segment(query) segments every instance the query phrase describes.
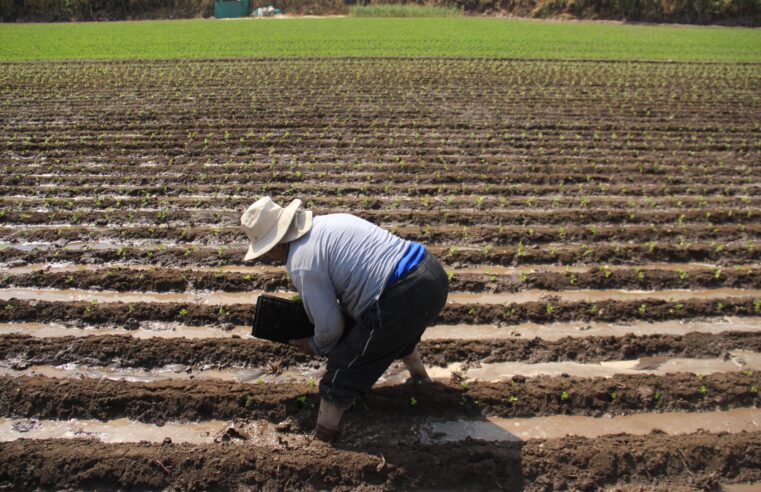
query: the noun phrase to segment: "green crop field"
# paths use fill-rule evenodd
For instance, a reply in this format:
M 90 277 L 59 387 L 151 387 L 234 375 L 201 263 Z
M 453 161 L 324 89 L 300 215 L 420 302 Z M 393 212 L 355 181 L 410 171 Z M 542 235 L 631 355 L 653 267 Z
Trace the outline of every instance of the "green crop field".
M 380 56 L 421 57 L 469 57 L 648 60 L 747 62 L 761 62 L 761 30 L 756 29 L 579 22 L 563 22 L 474 18 L 319 18 L 248 20 L 199 20 L 50 24 L 0 24 L 0 60 L 11 61 L 36 60 L 274 57 L 357 57 Z

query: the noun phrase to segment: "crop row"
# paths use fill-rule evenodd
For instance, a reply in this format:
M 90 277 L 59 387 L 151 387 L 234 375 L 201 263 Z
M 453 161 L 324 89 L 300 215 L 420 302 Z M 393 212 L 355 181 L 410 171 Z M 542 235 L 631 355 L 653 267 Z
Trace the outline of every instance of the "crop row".
M 559 300 L 535 301 L 504 304 L 448 304 L 436 319 L 437 324 L 516 324 L 521 322 L 550 323 L 562 321 L 616 321 L 637 319 L 650 321 L 684 319 L 709 316 L 748 316 L 761 314 L 761 299 L 749 297 L 719 297 L 711 299 L 692 298 L 678 301 L 651 298 L 636 300 L 563 301 Z M 31 321 L 40 322 L 59 321 L 81 325 L 90 324 L 110 324 L 136 328 L 140 321 L 173 321 L 196 326 L 202 325 L 219 326 L 248 325 L 254 317 L 255 304 L 230 304 L 219 306 L 191 303 L 160 302 L 106 303 L 74 301 L 67 302 L 35 300 L 29 301 L 12 298 L 3 302 L 3 307 L 0 311 L 0 322 L 14 322 Z
M 612 268 L 605 265 L 584 270 L 552 271 L 536 271 L 508 274 L 487 273 L 481 274 L 449 272 L 449 292 L 516 292 L 529 289 L 536 289 L 557 291 L 572 289 L 632 289 L 643 290 L 709 288 L 734 288 L 761 289 L 761 269 L 752 266 L 727 268 L 709 267 L 667 269 L 630 267 Z M 288 289 L 290 285 L 286 272 L 256 273 L 227 272 L 222 270 L 216 272 L 153 268 L 149 270 L 139 270 L 115 266 L 97 270 L 63 271 L 51 271 L 39 270 L 29 273 L 13 274 L 5 273 L 0 280 L 0 288 L 17 287 L 65 288 L 128 291 L 169 292 L 182 292 L 203 290 L 237 292 L 259 290 L 271 291 Z
M 308 197 L 312 195 L 337 199 L 355 194 L 372 201 L 376 195 L 404 195 L 412 197 L 432 196 L 432 201 L 439 195 L 450 195 L 453 199 L 460 195 L 496 195 L 491 198 L 499 203 L 500 198 L 509 196 L 536 197 L 568 193 L 576 195 L 601 196 L 617 195 L 623 197 L 650 197 L 665 196 L 671 198 L 689 196 L 702 198 L 714 195 L 750 197 L 757 196 L 759 184 L 739 186 L 700 185 L 636 184 L 628 186 L 600 183 L 586 183 L 568 186 L 561 184 L 550 185 L 538 184 L 483 185 L 478 183 L 451 185 L 379 185 L 355 182 L 309 184 L 278 183 L 274 182 L 266 185 L 250 184 L 231 186 L 166 184 L 162 186 L 102 186 L 87 185 L 77 186 L 49 185 L 45 186 L 12 186 L 0 185 L 0 196 L 49 197 L 105 197 L 109 196 L 132 197 L 181 197 L 192 198 L 208 196 L 220 196 L 251 197 L 265 193 L 288 196 Z
M 120 368 L 163 368 L 170 365 L 179 364 L 191 370 L 218 368 L 270 367 L 279 369 L 317 363 L 316 359 L 308 356 L 289 346 L 251 338 L 167 339 L 160 338 L 144 339 L 121 335 L 92 335 L 85 337 L 73 336 L 42 338 L 19 334 L 0 335 L 0 360 L 13 369 L 20 370 L 36 365 L 114 366 Z M 693 332 L 683 336 L 669 335 L 642 335 L 570 337 L 554 340 L 513 338 L 476 340 L 446 339 L 421 341 L 419 347 L 423 360 L 430 365 L 444 366 L 455 362 L 478 363 L 494 363 L 512 361 L 535 363 L 570 361 L 589 363 L 626 360 L 655 356 L 663 357 L 708 358 L 721 357 L 734 350 L 761 352 L 761 332 L 724 332 L 713 334 Z
M 728 209 L 716 208 L 710 211 L 687 210 L 679 211 L 662 210 L 632 211 L 606 209 L 568 208 L 564 210 L 498 210 L 482 206 L 476 209 L 421 210 L 409 209 L 387 210 L 366 210 L 361 213 L 364 218 L 376 223 L 413 224 L 421 226 L 452 224 L 463 226 L 478 226 L 486 224 L 509 225 L 548 225 L 607 224 L 678 224 L 709 221 L 713 224 L 753 224 L 761 218 L 761 209 Z M 213 224 L 219 227 L 240 225 L 240 211 L 191 209 L 193 210 L 136 210 L 90 211 L 86 210 L 64 211 L 59 210 L 18 212 L 1 209 L 0 214 L 0 224 L 36 224 L 44 225 L 88 223 L 103 225 L 113 224 L 148 223 L 159 225 L 165 223 L 187 224 L 193 226 L 199 224 Z M 315 208 L 313 213 L 322 214 L 346 212 L 345 209 Z
M 680 263 L 703 262 L 724 265 L 746 264 L 761 261 L 761 248 L 755 241 L 748 241 L 742 244 L 718 243 L 692 243 L 685 240 L 677 244 L 650 242 L 643 244 L 622 244 L 615 242 L 605 242 L 563 245 L 519 244 L 515 247 L 492 246 L 488 244 L 480 248 L 454 245 L 446 246 L 431 245 L 428 249 L 446 265 L 454 266 L 473 265 L 491 265 L 512 266 L 522 264 L 630 264 L 654 262 L 676 262 Z M 76 247 L 61 247 L 53 243 L 20 247 L 0 247 L 0 262 L 8 264 L 59 262 L 69 262 L 79 264 L 97 264 L 113 262 L 124 262 L 162 266 L 209 266 L 242 265 L 246 250 L 243 246 L 227 247 L 222 245 L 212 248 L 193 244 L 168 246 L 164 243 L 148 244 L 138 247 L 124 245 L 116 246 L 103 245 Z
M 614 226 L 593 224 L 588 226 L 488 226 L 484 227 L 452 226 L 410 226 L 380 225 L 386 229 L 406 239 L 420 241 L 429 245 L 440 244 L 472 245 L 477 244 L 507 245 L 519 243 L 528 244 L 571 242 L 588 243 L 604 241 L 641 241 L 680 242 L 684 237 L 694 241 L 714 241 L 718 244 L 726 244 L 738 241 L 758 241 L 761 237 L 761 224 L 711 224 L 687 223 L 680 226 L 670 225 L 622 225 Z M 185 226 L 173 227 L 167 224 L 159 226 L 125 225 L 118 227 L 98 227 L 92 224 L 74 226 L 18 227 L 0 227 L 0 239 L 6 241 L 29 242 L 46 242 L 104 240 L 117 240 L 125 245 L 134 240 L 162 240 L 173 243 L 192 243 L 202 245 L 230 245 L 246 240 L 240 227 L 201 226 L 189 227 Z M 362 216 L 361 212 L 354 211 L 356 215 Z
M 370 421 L 381 416 L 386 420 L 395 417 L 458 418 L 481 415 L 505 417 L 528 417 L 565 414 L 600 416 L 607 413 L 620 415 L 646 411 L 699 411 L 753 406 L 761 402 L 757 388 L 761 386 L 761 374 L 750 371 L 704 375 L 677 373 L 660 376 L 642 375 L 616 375 L 610 378 L 537 377 L 529 379 L 517 376 L 512 381 L 411 385 L 378 386 L 365 398 L 363 413 L 346 417 Z M 172 420 L 226 419 L 265 419 L 278 424 L 288 417 L 302 419 L 315 414 L 318 401 L 315 385 L 290 383 L 264 384 L 244 384 L 219 381 L 168 381 L 141 383 L 91 379 L 5 376 L 0 379 L 0 416 L 8 417 L 72 419 L 79 418 L 104 420 L 125 417 L 144 422 L 160 423 Z

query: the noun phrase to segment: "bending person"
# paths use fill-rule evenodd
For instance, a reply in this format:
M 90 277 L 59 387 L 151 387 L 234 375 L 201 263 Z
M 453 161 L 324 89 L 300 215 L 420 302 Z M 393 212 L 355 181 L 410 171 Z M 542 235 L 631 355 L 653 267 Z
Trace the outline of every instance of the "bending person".
M 301 201 L 297 199 L 284 208 L 265 196 L 250 206 L 240 219 L 250 243 L 244 262 L 264 256 L 276 263 L 285 264 L 289 277 L 300 295 L 309 318 L 315 327 L 314 337 L 290 341 L 305 353 L 327 357 L 327 369 L 318 386 L 321 401 L 315 434 L 320 440 L 331 442 L 337 437 L 342 416 L 355 400 L 370 389 L 393 361 L 401 359 L 409 371 L 412 380 L 430 381 L 417 350 L 422 334 L 444 308 L 448 292 L 448 278 L 439 261 L 420 244 L 402 239 L 358 217 L 348 214 L 334 214 L 312 217 L 312 211 L 301 210 Z M 344 314 L 355 323 L 345 327 Z

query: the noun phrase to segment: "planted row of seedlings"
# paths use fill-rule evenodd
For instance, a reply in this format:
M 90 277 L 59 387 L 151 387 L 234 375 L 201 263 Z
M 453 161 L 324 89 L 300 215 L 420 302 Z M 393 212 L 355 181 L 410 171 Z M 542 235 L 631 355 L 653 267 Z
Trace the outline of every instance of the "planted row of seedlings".
M 470 489 L 589 490 L 626 484 L 664 490 L 717 487 L 720 483 L 761 481 L 757 426 L 761 369 L 758 170 L 761 70 L 754 64 L 640 63 L 440 59 L 252 60 L 5 64 L 0 72 L 0 242 L 0 436 L 0 485 L 10 488 L 339 489 Z M 402 367 L 392 365 L 378 387 L 349 412 L 341 441 L 331 448 L 308 437 L 318 408 L 317 383 L 325 361 L 247 335 L 258 292 L 293 293 L 283 268 L 244 266 L 245 238 L 238 228 L 240 211 L 264 193 L 282 202 L 298 197 L 317 213 L 353 212 L 404 237 L 424 242 L 444 263 L 450 278 L 451 300 L 419 347 L 436 380 L 432 385 L 402 385 Z M 572 428 L 582 436 L 563 437 Z

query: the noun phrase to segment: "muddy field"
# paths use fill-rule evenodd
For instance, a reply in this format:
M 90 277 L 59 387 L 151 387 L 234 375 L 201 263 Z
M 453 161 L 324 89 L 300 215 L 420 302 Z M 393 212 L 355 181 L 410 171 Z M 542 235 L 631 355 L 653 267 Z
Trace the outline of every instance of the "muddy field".
M 0 74 L 0 413 L 0 487 L 12 489 L 127 489 L 548 490 L 717 490 L 761 484 L 761 192 L 761 66 L 752 64 L 646 63 L 428 59 L 341 59 L 43 63 L 3 64 Z M 243 263 L 247 240 L 239 228 L 240 212 L 264 193 L 282 202 L 298 197 L 316 213 L 352 212 L 403 237 L 423 242 L 442 260 L 451 282 L 448 304 L 420 345 L 434 384 L 405 386 L 402 365 L 393 364 L 373 391 L 349 412 L 340 439 L 333 448 L 311 438 L 324 360 L 249 336 L 251 318 L 259 293 L 294 294 L 283 267 Z

